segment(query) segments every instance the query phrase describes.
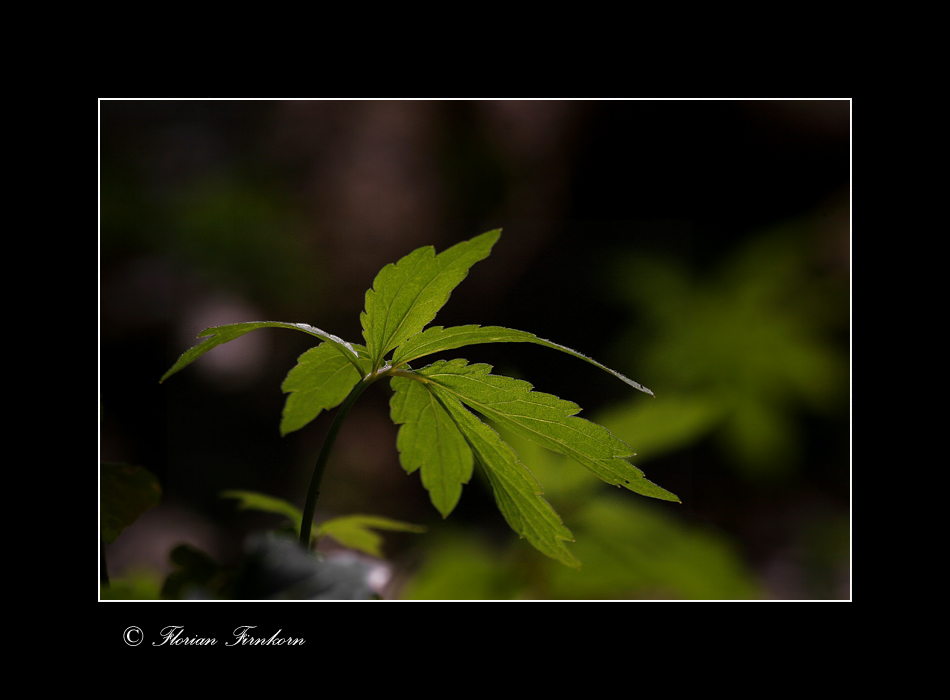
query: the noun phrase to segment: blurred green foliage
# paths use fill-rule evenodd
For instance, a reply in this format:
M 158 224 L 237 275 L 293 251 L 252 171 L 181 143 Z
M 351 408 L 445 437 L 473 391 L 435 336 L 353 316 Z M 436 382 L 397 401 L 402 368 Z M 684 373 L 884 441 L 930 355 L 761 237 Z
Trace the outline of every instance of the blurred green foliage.
M 161 499 L 162 489 L 154 474 L 142 467 L 118 463 L 101 463 L 99 479 L 100 499 L 99 515 L 100 519 L 100 538 L 107 543 L 112 543 L 117 539 L 124 529 L 132 524 L 145 512 L 159 503 Z
M 160 582 L 158 575 L 151 572 L 141 570 L 128 572 L 119 580 L 110 582 L 105 551 L 106 544 L 115 542 L 126 528 L 132 525 L 146 512 L 160 503 L 162 496 L 161 486 L 153 473 L 143 467 L 119 463 L 100 463 L 99 482 L 100 579 L 100 598 L 105 599 L 154 599 L 158 597 Z
M 355 514 L 325 520 L 312 532 L 311 542 L 328 535 L 346 548 L 382 559 L 383 538 L 375 530 L 410 532 L 420 533 L 425 531 L 424 527 L 374 515 Z M 300 534 L 303 512 L 285 500 L 264 494 L 248 491 L 230 490 L 222 493 L 222 497 L 237 499 L 239 508 L 243 510 L 256 510 L 279 514 L 289 519 L 292 524 L 292 533 L 298 538 Z
M 150 570 L 141 569 L 127 572 L 120 578 L 112 580 L 109 584 L 100 584 L 99 594 L 100 600 L 158 600 L 162 597 L 161 593 L 163 582 L 161 574 Z
M 295 306 L 322 296 L 319 256 L 301 233 L 303 218 L 296 203 L 272 184 L 235 174 L 226 177 L 211 175 L 201 177 L 154 197 L 134 178 L 121 179 L 108 170 L 101 180 L 101 256 L 106 257 L 127 252 L 165 255 L 198 271 L 211 283 L 223 288 L 237 290 L 256 300 L 280 307 Z
M 633 309 L 639 323 L 617 351 L 617 364 L 635 364 L 637 376 L 648 377 L 658 396 L 655 405 L 642 402 L 616 407 L 605 420 L 621 427 L 620 436 L 636 434 L 633 444 L 643 459 L 651 459 L 713 435 L 726 461 L 748 477 L 773 477 L 791 473 L 802 460 L 801 417 L 805 414 L 827 418 L 846 413 L 848 364 L 841 339 L 847 331 L 847 293 L 837 281 L 816 270 L 809 223 L 799 221 L 753 237 L 739 250 L 706 273 L 698 273 L 679 260 L 636 257 L 624 261 L 615 274 L 619 296 Z
M 505 552 L 495 550 L 472 534 L 456 532 L 434 540 L 418 570 L 400 594 L 407 599 L 752 599 L 762 596 L 762 590 L 727 536 L 707 528 L 684 524 L 678 517 L 675 504 L 654 504 L 609 487 L 565 457 L 508 433 L 504 435 L 545 488 L 545 496 L 562 516 L 577 541 L 569 547 L 582 563 L 580 570 L 570 569 L 535 553 L 527 544 L 513 540 Z

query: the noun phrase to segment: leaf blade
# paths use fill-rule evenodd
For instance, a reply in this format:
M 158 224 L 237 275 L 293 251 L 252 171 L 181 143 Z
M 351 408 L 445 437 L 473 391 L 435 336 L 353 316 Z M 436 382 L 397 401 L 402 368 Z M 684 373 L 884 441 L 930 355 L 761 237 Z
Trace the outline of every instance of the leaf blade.
M 315 537 L 329 536 L 345 547 L 359 551 L 369 555 L 381 558 L 383 554 L 381 550 L 382 537 L 373 530 L 420 533 L 426 531 L 425 527 L 380 516 L 356 514 L 331 519 L 323 522 L 317 530 Z
M 238 508 L 242 510 L 254 510 L 281 515 L 289 519 L 293 523 L 296 533 L 300 532 L 303 515 L 303 511 L 282 499 L 257 492 L 242 490 L 228 490 L 221 493 L 221 497 L 234 499 L 238 500 Z
M 574 541 L 573 536 L 552 507 L 544 498 L 541 486 L 520 461 L 514 450 L 498 436 L 496 432 L 462 405 L 456 397 L 435 384 L 427 384 L 426 388 L 435 394 L 443 407 L 456 423 L 490 482 L 496 502 L 503 516 L 513 530 L 544 554 L 572 568 L 579 568 L 580 563 L 566 547 L 564 541 Z
M 352 364 L 333 347 L 331 343 L 325 342 L 308 350 L 299 356 L 298 362 L 288 373 L 281 387 L 282 391 L 288 394 L 283 411 L 280 430 L 282 436 L 302 428 L 316 418 L 322 410 L 332 409 L 344 401 L 349 393 L 362 377 L 362 373 L 355 370 Z
M 653 392 L 649 389 L 622 374 L 575 350 L 524 331 L 495 326 L 466 325 L 446 328 L 439 326 L 433 326 L 416 335 L 400 346 L 393 356 L 393 364 L 397 366 L 434 353 L 476 344 L 511 342 L 523 342 L 536 344 L 566 353 L 593 365 L 611 374 L 633 388 L 653 396 Z
M 436 255 L 431 245 L 412 252 L 396 263 L 388 265 L 381 270 L 365 297 L 365 310 L 360 316 L 367 349 L 378 367 L 387 353 L 421 331 L 445 304 L 454 288 L 466 277 L 470 268 L 477 262 L 486 258 L 500 235 L 500 228 L 462 242 Z
M 488 419 L 547 448 L 572 458 L 607 483 L 623 487 L 646 496 L 678 502 L 678 497 L 646 479 L 642 471 L 627 461 L 634 453 L 627 444 L 614 436 L 604 427 L 576 416 L 580 409 L 576 404 L 534 390 L 528 382 L 490 374 L 491 366 L 482 364 L 471 365 L 460 359 L 448 362 L 440 361 L 416 372 Z
M 422 383 L 403 377 L 393 377 L 390 384 L 394 392 L 390 402 L 392 421 L 400 426 L 397 440 L 400 462 L 408 474 L 420 469 L 422 483 L 430 495 L 430 500 L 445 519 L 450 514 L 460 499 L 463 485 L 468 483 L 472 476 L 474 461 L 471 450 L 452 420 L 441 405 Z
M 371 530 L 382 530 L 421 533 L 425 531 L 425 527 L 380 516 L 357 514 L 339 517 L 324 521 L 311 536 L 311 540 L 327 535 L 332 537 L 343 546 L 375 556 L 380 557 L 382 538 Z M 256 510 L 281 515 L 289 519 L 293 524 L 296 532 L 300 532 L 304 512 L 282 499 L 253 491 L 235 490 L 222 492 L 221 497 L 237 499 L 240 510 Z
M 218 346 L 242 336 L 251 331 L 263 328 L 287 328 L 304 332 L 329 342 L 340 352 L 359 370 L 358 354 L 352 345 L 338 337 L 304 323 L 272 322 L 248 322 L 244 323 L 230 324 L 208 328 L 199 333 L 198 337 L 207 339 L 183 353 L 176 362 L 160 379 L 161 383 L 187 366 L 209 351 Z

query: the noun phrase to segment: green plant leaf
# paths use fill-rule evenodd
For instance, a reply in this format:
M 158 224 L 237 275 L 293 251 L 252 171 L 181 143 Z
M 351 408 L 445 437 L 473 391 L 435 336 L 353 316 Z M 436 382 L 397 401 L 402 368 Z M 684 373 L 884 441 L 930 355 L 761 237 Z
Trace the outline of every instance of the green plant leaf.
M 251 331 L 263 328 L 286 328 L 301 331 L 317 337 L 332 344 L 359 372 L 361 368 L 358 351 L 350 344 L 342 339 L 307 324 L 301 323 L 271 322 L 247 322 L 213 327 L 203 330 L 197 337 L 207 337 L 206 340 L 184 352 L 172 367 L 160 378 L 161 383 L 187 366 L 206 353 L 218 346 L 242 336 Z
M 649 389 L 589 357 L 567 347 L 538 337 L 528 332 L 495 326 L 466 325 L 446 328 L 436 326 L 429 328 L 405 342 L 393 355 L 393 366 L 399 366 L 428 355 L 438 352 L 475 344 L 510 342 L 524 342 L 536 344 L 561 351 L 587 362 L 609 373 L 642 392 L 653 395 Z
M 417 249 L 394 264 L 389 264 L 381 270 L 365 297 L 365 310 L 360 316 L 367 349 L 374 362 L 374 367 L 380 367 L 386 354 L 418 333 L 433 320 L 456 286 L 466 277 L 471 266 L 488 256 L 500 235 L 500 229 L 491 231 L 456 245 L 437 255 L 431 246 Z
M 300 531 L 303 515 L 302 511 L 283 499 L 252 491 L 234 490 L 229 490 L 221 493 L 221 498 L 230 498 L 238 500 L 238 508 L 245 510 L 256 510 L 285 516 L 293 522 L 296 532 Z
M 469 482 L 473 468 L 472 452 L 453 421 L 430 391 L 420 382 L 403 377 L 393 377 L 390 384 L 394 392 L 390 402 L 392 422 L 401 425 L 397 439 L 401 465 L 409 474 L 421 468 L 421 481 L 430 494 L 431 501 L 444 518 L 454 509 L 461 495 L 462 485 Z
M 394 376 L 391 381 L 394 394 L 391 400 L 391 418 L 401 426 L 397 440 L 401 463 L 408 473 L 421 467 L 423 483 L 437 509 L 446 517 L 458 502 L 463 484 L 470 480 L 474 458 L 478 461 L 487 477 L 500 510 L 512 529 L 543 553 L 574 568 L 580 564 L 567 549 L 563 541 L 573 541 L 573 537 L 554 510 L 542 497 L 543 489 L 519 460 L 514 450 L 490 427 L 465 408 L 456 396 L 424 378 L 422 374 L 412 372 L 410 376 Z
M 316 418 L 321 410 L 328 410 L 339 405 L 363 376 L 331 343 L 323 343 L 308 350 L 298 358 L 298 363 L 287 375 L 281 387 L 283 392 L 288 393 L 284 408 L 280 429 L 282 435 L 298 430 Z
M 425 532 L 425 527 L 380 516 L 362 514 L 338 517 L 323 522 L 313 534 L 312 539 L 328 535 L 342 545 L 380 558 L 382 538 L 372 530 L 380 530 L 410 532 Z M 294 524 L 295 530 L 299 533 L 303 516 L 302 511 L 283 499 L 251 491 L 230 490 L 222 493 L 222 497 L 235 499 L 239 501 L 238 507 L 244 510 L 256 510 L 285 516 Z
M 148 470 L 142 467 L 118 463 L 101 463 L 100 468 L 100 537 L 107 543 L 113 543 L 127 526 L 132 524 L 145 512 L 159 503 L 161 496 L 161 487 L 156 477 Z
M 579 568 L 580 564 L 563 543 L 575 539 L 555 511 L 543 497 L 542 487 L 520 461 L 514 450 L 498 436 L 496 432 L 463 406 L 456 396 L 429 382 L 426 386 L 432 392 L 455 423 L 490 482 L 497 505 L 511 528 L 541 552 L 571 567 Z
M 460 359 L 447 362 L 440 361 L 417 371 L 438 396 L 449 394 L 490 420 L 551 450 L 571 457 L 607 483 L 622 486 L 646 496 L 679 502 L 679 498 L 646 479 L 642 472 L 624 458 L 635 455 L 628 445 L 614 436 L 605 427 L 574 416 L 580 409 L 577 405 L 549 394 L 534 391 L 528 382 L 507 377 L 489 374 L 491 366 L 483 364 L 471 365 Z
M 381 530 L 420 533 L 425 531 L 424 527 L 380 516 L 366 515 L 349 515 L 325 521 L 321 524 L 317 532 L 317 537 L 328 535 L 345 547 L 357 550 L 375 557 L 383 557 L 381 549 L 382 537 L 373 530 Z

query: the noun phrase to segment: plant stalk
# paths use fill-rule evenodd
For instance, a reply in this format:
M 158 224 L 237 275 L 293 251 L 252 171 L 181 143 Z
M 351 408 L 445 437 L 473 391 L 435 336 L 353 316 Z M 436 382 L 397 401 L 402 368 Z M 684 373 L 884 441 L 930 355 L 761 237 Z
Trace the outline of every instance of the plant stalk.
M 353 388 L 336 413 L 318 457 L 313 473 L 303 513 L 300 534 L 300 545 L 305 549 L 309 550 L 309 546 L 313 520 L 323 474 L 333 445 L 343 423 L 350 409 L 367 386 L 377 379 L 378 375 L 371 373 L 365 377 Z

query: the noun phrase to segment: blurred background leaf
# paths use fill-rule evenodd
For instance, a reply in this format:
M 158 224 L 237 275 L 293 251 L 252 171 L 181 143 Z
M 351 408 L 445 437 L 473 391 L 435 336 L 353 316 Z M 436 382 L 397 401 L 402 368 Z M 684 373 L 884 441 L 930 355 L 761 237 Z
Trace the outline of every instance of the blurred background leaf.
M 107 543 L 112 543 L 117 539 L 124 529 L 132 524 L 145 512 L 159 503 L 161 498 L 161 487 L 154 474 L 142 467 L 124 464 L 110 463 L 101 463 L 99 472 L 100 488 L 100 501 L 99 506 L 101 539 Z
M 545 487 L 545 494 L 577 539 L 568 549 L 581 561 L 580 571 L 561 566 L 531 552 L 524 543 L 512 543 L 506 552 L 491 552 L 484 544 L 466 543 L 461 534 L 438 544 L 402 594 L 410 598 L 447 599 L 473 597 L 504 597 L 530 599 L 753 599 L 763 596 L 763 590 L 727 536 L 710 528 L 686 525 L 669 509 L 603 484 L 580 465 L 567 458 L 506 432 L 504 438 L 516 448 L 524 463 Z
M 374 530 L 420 533 L 426 531 L 423 527 L 377 516 L 367 515 L 349 515 L 336 518 L 321 523 L 318 529 L 318 536 L 328 535 L 344 547 L 376 557 L 383 558 L 382 546 L 383 538 Z
M 751 478 L 778 476 L 802 463 L 803 447 L 800 428 L 803 415 L 828 416 L 846 404 L 848 359 L 841 352 L 839 339 L 846 331 L 847 312 L 841 290 L 830 287 L 810 269 L 803 245 L 813 233 L 801 222 L 760 234 L 702 276 L 678 262 L 632 256 L 616 269 L 619 297 L 632 306 L 643 320 L 620 345 L 618 355 L 629 361 L 628 347 L 638 347 L 636 367 L 665 391 L 669 400 L 655 407 L 639 402 L 619 411 L 627 414 L 616 419 L 638 424 L 638 443 L 647 456 L 693 443 L 713 432 L 728 462 Z

